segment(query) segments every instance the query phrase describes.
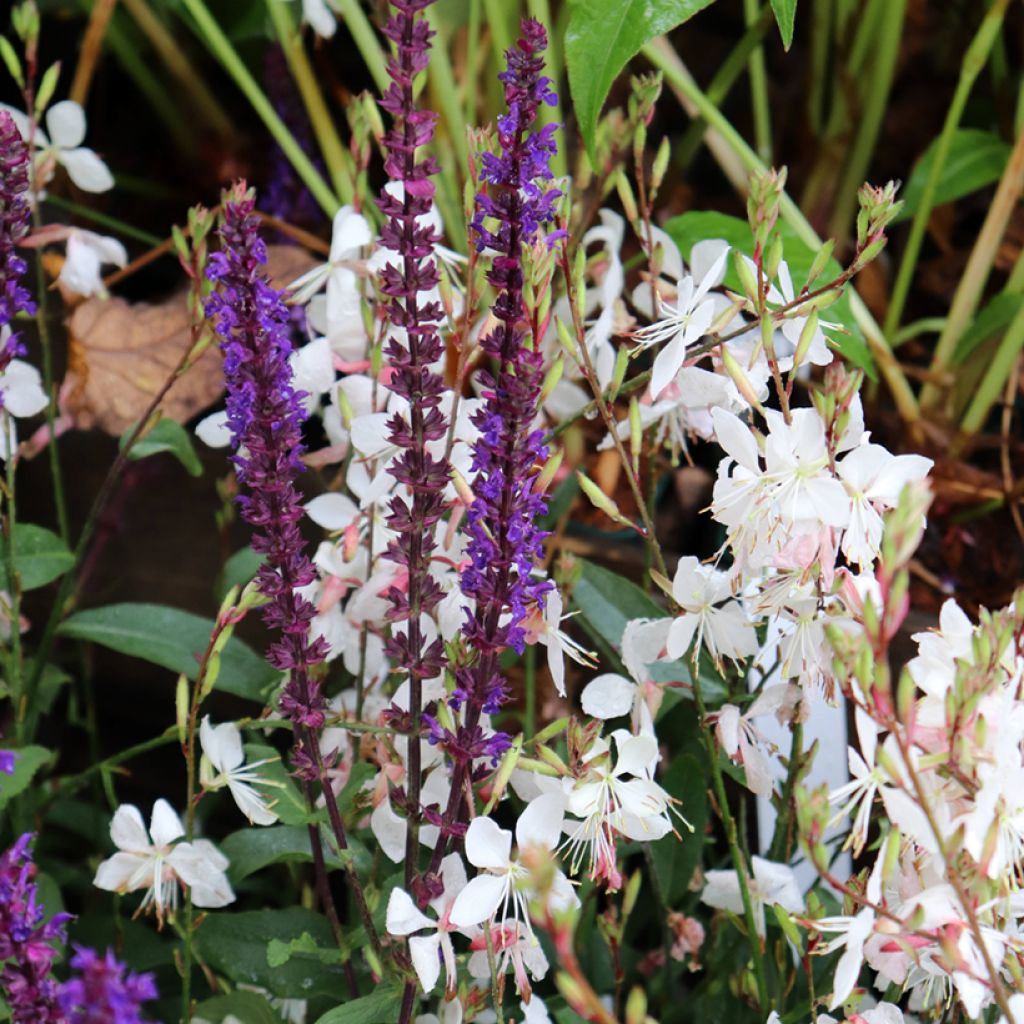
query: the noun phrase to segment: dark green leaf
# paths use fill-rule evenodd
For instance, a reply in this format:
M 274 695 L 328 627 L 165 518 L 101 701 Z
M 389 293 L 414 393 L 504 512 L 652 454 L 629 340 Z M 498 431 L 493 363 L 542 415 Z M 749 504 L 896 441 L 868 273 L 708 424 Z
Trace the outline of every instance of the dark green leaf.
M 797 0 L 771 0 L 771 4 L 785 49 L 788 51 L 793 41 L 794 28 Z
M 63 636 L 94 642 L 124 654 L 142 659 L 195 679 L 201 657 L 206 650 L 215 624 L 212 620 L 162 605 L 138 603 L 123 603 L 78 612 L 64 621 L 59 631 Z M 217 689 L 253 700 L 263 701 L 279 675 L 238 638 L 232 637 L 223 651 Z
M 684 258 L 688 260 L 693 247 L 697 242 L 707 239 L 723 239 L 736 249 L 750 257 L 753 252 L 753 238 L 747 221 L 736 217 L 711 211 L 693 211 L 670 219 L 663 227 L 675 242 Z M 834 332 L 829 336 L 835 346 L 846 359 L 875 379 L 873 361 L 852 313 L 848 297 L 844 296 L 821 313 L 821 318 L 841 325 L 852 333 L 848 334 Z M 778 229 L 783 242 L 785 258 L 789 266 L 795 289 L 799 290 L 805 282 L 817 252 L 806 244 L 787 223 L 780 221 Z M 819 287 L 839 276 L 843 270 L 835 258 L 830 258 L 814 287 Z M 728 288 L 741 291 L 739 281 L 730 263 L 725 282 Z
M 260 828 L 246 828 L 228 835 L 221 844 L 221 850 L 230 862 L 228 877 L 233 885 L 269 865 L 293 862 L 307 862 L 311 860 L 310 840 L 307 828 L 300 826 L 280 825 Z
M 280 1017 L 273 1009 L 263 995 L 249 991 L 236 991 L 228 995 L 215 997 L 204 1001 L 195 1007 L 195 1018 L 214 1024 L 221 1024 L 229 1015 L 248 1024 L 280 1024 Z
M 13 774 L 0 773 L 0 810 L 2 810 L 11 799 L 26 790 L 36 773 L 52 757 L 52 751 L 40 746 L 26 746 L 15 750 L 15 762 Z
M 14 533 L 14 552 L 15 568 L 20 578 L 22 590 L 29 590 L 43 586 L 69 571 L 74 566 L 74 556 L 61 539 L 51 531 L 33 524 L 17 524 Z M 0 588 L 10 590 L 10 585 L 7 576 L 7 546 L 5 538 L 0 538 Z
M 197 477 L 202 474 L 202 465 L 196 451 L 190 434 L 182 425 L 171 419 L 162 418 L 133 445 L 128 455 L 130 460 L 139 460 L 161 453 L 171 453 L 178 459 L 190 475 Z M 120 445 L 122 449 L 134 427 L 121 436 Z
M 580 132 L 591 159 L 595 158 L 595 132 L 600 113 L 613 83 L 625 66 L 649 40 L 673 29 L 710 4 L 713 0 L 573 0 L 565 37 L 565 54 L 573 102 Z
M 700 862 L 703 849 L 703 835 L 708 811 L 706 775 L 696 757 L 687 754 L 677 757 L 659 781 L 665 790 L 673 797 L 681 801 L 679 810 L 693 827 L 692 834 L 681 822 L 676 826 L 681 838 L 671 834 L 650 844 L 654 865 L 661 887 L 669 906 L 676 906 L 687 890 L 694 871 Z
M 961 364 L 981 345 L 1006 329 L 1024 305 L 1024 295 L 1005 292 L 1000 292 L 992 297 L 980 311 L 971 325 L 960 338 L 954 354 L 954 363 Z
M 992 132 L 971 128 L 960 128 L 954 133 L 945 163 L 939 177 L 933 201 L 934 207 L 950 202 L 983 188 L 999 180 L 1008 162 L 1011 146 Z M 911 218 L 919 207 L 934 160 L 938 139 L 935 139 L 916 164 L 900 197 L 904 203 L 897 219 Z
M 289 774 L 276 749 L 266 745 L 246 743 L 244 747 L 247 764 L 251 765 L 257 762 L 264 762 L 254 769 L 260 777 L 274 784 L 257 788 L 278 816 L 284 825 L 305 825 L 310 819 L 305 800 L 295 781 Z
M 308 999 L 318 995 L 333 996 L 345 989 L 345 978 L 340 965 L 327 965 L 315 960 L 296 957 L 280 967 L 271 968 L 267 961 L 268 944 L 275 939 L 288 943 L 308 932 L 319 946 L 329 948 L 334 940 L 326 918 L 300 906 L 286 909 L 235 913 L 225 912 L 209 914 L 196 931 L 196 943 L 201 957 L 208 965 L 237 982 L 261 987 L 280 997 Z
M 345 1003 L 329 1011 L 318 1019 L 316 1024 L 392 1024 L 398 1018 L 401 996 L 400 990 L 384 986 L 371 994 Z

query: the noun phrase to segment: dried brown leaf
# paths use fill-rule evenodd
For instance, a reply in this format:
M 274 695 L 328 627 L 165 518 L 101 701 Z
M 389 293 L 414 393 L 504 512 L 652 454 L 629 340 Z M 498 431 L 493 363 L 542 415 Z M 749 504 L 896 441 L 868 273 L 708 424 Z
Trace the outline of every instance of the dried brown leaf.
M 76 309 L 68 321 L 68 369 L 63 390 L 65 408 L 78 429 L 97 427 L 117 437 L 142 416 L 191 343 L 186 292 L 178 293 L 158 304 L 130 303 L 120 298 L 90 299 Z M 211 346 L 167 393 L 162 406 L 164 415 L 183 423 L 216 403 L 223 390 L 222 359 L 215 346 Z M 290 246 L 270 246 L 268 267 L 275 285 L 285 285 L 316 264 L 303 249 Z

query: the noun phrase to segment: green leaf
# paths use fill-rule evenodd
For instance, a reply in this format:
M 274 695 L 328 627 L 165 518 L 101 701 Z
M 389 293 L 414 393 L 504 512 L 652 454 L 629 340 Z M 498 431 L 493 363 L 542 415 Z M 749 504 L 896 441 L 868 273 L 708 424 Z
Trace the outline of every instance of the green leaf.
M 722 239 L 747 256 L 753 255 L 753 237 L 747 221 L 736 217 L 711 211 L 692 211 L 668 220 L 663 227 L 676 244 L 684 258 L 689 260 L 692 249 L 697 242 L 708 239 Z M 848 296 L 844 294 L 838 301 L 822 312 L 822 319 L 840 324 L 852 334 L 835 333 L 829 338 L 845 359 L 866 372 L 871 379 L 876 379 L 873 361 L 851 309 Z M 796 289 L 802 288 L 818 252 L 805 243 L 787 223 L 780 221 L 778 227 L 783 242 L 784 254 Z M 815 287 L 837 278 L 842 271 L 840 264 L 830 257 Z M 735 291 L 741 291 L 740 283 L 730 261 L 725 280 L 725 285 Z
M 232 1016 L 239 1021 L 243 1021 L 247 1024 L 280 1024 L 281 1018 L 273 1009 L 263 995 L 249 991 L 235 991 L 228 995 L 207 999 L 195 1007 L 195 1018 L 214 1024 L 221 1024 L 227 1017 Z
M 40 746 L 27 746 L 15 750 L 15 762 L 13 774 L 0 773 L 0 809 L 3 809 L 10 800 L 26 790 L 37 772 L 52 757 L 52 751 Z M 1 748 L 6 750 L 14 748 Z
M 981 345 L 1006 329 L 1024 304 L 1024 295 L 1008 292 L 1000 292 L 992 297 L 980 311 L 969 328 L 964 333 L 959 340 L 954 355 L 954 364 L 961 364 Z
M 22 590 L 29 590 L 43 586 L 69 571 L 74 565 L 74 556 L 60 537 L 49 530 L 32 524 L 16 524 L 14 532 L 14 554 L 15 568 L 20 578 Z M 10 585 L 7 576 L 7 547 L 6 538 L 0 538 L 0 588 L 10 590 Z
M 295 781 L 289 774 L 276 749 L 266 745 L 247 743 L 244 747 L 247 765 L 251 765 L 258 761 L 266 761 L 254 769 L 259 777 L 274 784 L 257 788 L 262 794 L 284 825 L 305 825 L 310 819 L 305 800 Z M 306 841 L 307 849 L 309 842 L 307 835 Z
M 316 1024 L 392 1024 L 397 1019 L 401 1000 L 401 993 L 396 988 L 384 987 L 371 994 L 345 1003 L 328 1011 L 317 1020 Z
M 142 603 L 124 603 L 81 611 L 69 617 L 59 628 L 61 635 L 98 644 L 127 655 L 148 661 L 194 680 L 215 624 L 212 620 L 166 606 Z M 262 702 L 278 678 L 277 672 L 237 637 L 231 637 L 223 651 L 217 689 L 242 697 Z
M 327 948 L 319 946 L 308 932 L 304 932 L 298 939 L 293 939 L 287 942 L 273 938 L 267 946 L 267 961 L 269 966 L 275 968 L 280 967 L 289 962 L 293 957 L 300 956 L 310 957 L 324 964 L 340 963 L 343 959 L 342 951 L 337 944 Z M 346 948 L 345 958 L 351 955 L 351 949 Z
M 597 642 L 611 645 L 616 655 L 621 655 L 622 636 L 629 621 L 639 618 L 665 618 L 669 613 L 637 585 L 617 574 L 592 563 L 581 560 L 582 573 L 571 594 L 572 606 L 581 611 L 582 625 Z M 660 714 L 664 714 L 689 692 L 688 685 L 693 677 L 690 663 L 679 660 L 652 666 L 651 675 L 658 682 L 688 684 L 685 690 L 666 687 Z M 726 695 L 721 681 L 705 656 L 698 661 L 702 691 L 709 706 L 720 703 Z
M 571 0 L 570 13 L 565 38 L 565 54 L 572 97 L 580 132 L 591 160 L 595 161 L 595 133 L 601 109 L 615 80 L 626 65 L 648 41 L 675 28 L 709 5 L 713 0 Z
M 225 563 L 218 589 L 218 597 L 221 601 L 233 586 L 243 587 L 254 578 L 263 561 L 263 556 L 248 546 L 232 554 Z
M 335 996 L 345 989 L 345 977 L 340 964 L 324 964 L 317 960 L 295 957 L 282 966 L 271 968 L 267 961 L 267 949 L 273 939 L 288 943 L 308 932 L 318 946 L 328 948 L 335 942 L 326 918 L 302 907 L 291 907 L 286 909 L 234 913 L 226 912 L 208 914 L 196 932 L 196 943 L 201 958 L 211 967 L 238 983 L 259 986 L 280 997 L 309 999 L 315 996 Z
M 128 455 L 130 460 L 140 460 L 158 454 L 168 452 L 174 455 L 181 463 L 190 475 L 197 477 L 202 474 L 202 465 L 194 446 L 191 436 L 182 425 L 168 418 L 162 418 L 133 445 Z M 120 445 L 122 450 L 134 426 L 121 436 Z
M 681 838 L 670 834 L 650 844 L 654 867 L 669 906 L 676 906 L 687 892 L 690 881 L 702 855 L 704 827 L 707 820 L 708 810 L 706 775 L 696 757 L 686 754 L 676 758 L 659 782 L 672 797 L 681 800 L 680 811 L 693 827 L 692 833 L 681 823 L 676 826 Z
M 971 128 L 960 128 L 954 133 L 945 163 L 939 177 L 933 201 L 934 206 L 945 204 L 972 193 L 999 180 L 1007 164 L 1012 147 L 992 132 Z M 901 196 L 904 204 L 896 220 L 912 217 L 920 206 L 927 180 L 931 171 L 938 142 L 937 138 L 929 146 L 915 165 Z
M 794 32 L 794 23 L 796 11 L 797 0 L 771 0 L 771 6 L 779 28 L 785 50 L 789 50 L 792 44 Z

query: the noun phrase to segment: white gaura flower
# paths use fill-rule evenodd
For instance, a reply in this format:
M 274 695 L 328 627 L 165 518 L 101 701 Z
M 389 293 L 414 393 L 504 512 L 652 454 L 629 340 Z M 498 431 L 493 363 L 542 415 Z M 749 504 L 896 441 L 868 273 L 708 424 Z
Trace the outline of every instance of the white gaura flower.
M 531 980 L 540 981 L 546 976 L 550 966 L 541 944 L 530 930 L 517 921 L 511 921 L 503 925 L 489 925 L 492 946 L 495 956 L 495 972 L 500 978 L 511 968 L 514 977 L 517 994 L 525 1001 L 533 1002 Z M 470 948 L 472 952 L 467 965 L 470 976 L 479 981 L 492 977 L 487 948 L 487 933 L 482 929 L 478 929 L 472 938 Z M 478 1015 L 474 1020 L 483 1021 Z M 492 1024 L 493 1019 L 486 1024 Z
M 442 860 L 440 873 L 443 884 L 442 895 L 431 901 L 430 905 L 438 917 L 434 921 L 417 908 L 410 895 L 400 888 L 392 890 L 387 909 L 386 926 L 391 935 L 408 936 L 410 957 L 424 992 L 428 993 L 433 990 L 439 977 L 442 960 L 446 971 L 446 991 L 449 997 L 454 994 L 457 983 L 457 967 L 451 932 L 456 930 L 450 921 L 450 913 L 458 894 L 466 888 L 467 878 L 464 865 L 457 854 L 450 854 Z M 413 933 L 429 930 L 434 934 L 424 936 Z
M 837 465 L 837 474 L 846 486 L 852 500 L 851 516 L 842 540 L 841 549 L 849 561 L 864 569 L 869 568 L 878 556 L 883 530 L 882 511 L 895 507 L 905 484 L 925 479 L 933 464 L 932 460 L 918 455 L 894 455 L 880 445 L 865 444 L 852 449 Z
M 240 730 L 235 723 L 227 722 L 215 727 L 211 724 L 209 716 L 204 716 L 200 728 L 200 738 L 203 754 L 200 765 L 200 780 L 206 790 L 216 790 L 227 786 L 238 807 L 253 825 L 271 825 L 279 819 L 254 786 L 276 786 L 280 784 L 261 777 L 254 769 L 268 762 L 262 761 L 246 766 Z
M 788 865 L 772 862 L 755 855 L 750 859 L 754 878 L 748 880 L 748 887 L 754 906 L 754 914 L 758 934 L 763 938 L 765 934 L 765 905 L 778 905 L 790 913 L 798 913 L 804 909 L 804 902 L 794 873 Z M 716 909 L 726 910 L 739 915 L 744 914 L 744 909 L 738 876 L 735 870 L 713 870 L 705 873 L 705 885 L 700 897 L 702 902 Z
M 756 633 L 740 603 L 732 599 L 731 582 L 728 574 L 702 564 L 696 557 L 688 556 L 679 560 L 672 587 L 672 596 L 683 612 L 673 622 L 667 638 L 667 650 L 670 657 L 679 658 L 686 654 L 696 637 L 693 653 L 695 659 L 703 643 L 718 666 L 724 658 L 739 660 L 754 654 L 758 649 Z
M 661 838 L 673 830 L 669 815 L 672 799 L 652 777 L 659 756 L 656 741 L 652 734 L 633 735 L 623 729 L 612 733 L 617 755 L 613 766 L 609 744 L 602 738 L 597 739 L 584 759 L 587 770 L 568 794 L 566 810 L 580 822 L 565 824 L 567 837 L 563 845 L 568 851 L 571 870 L 575 875 L 585 857 L 588 861 L 590 878 L 604 880 L 610 890 L 621 887 L 622 878 L 617 866 L 616 845 L 619 835 L 637 842 L 649 842 Z
M 105 297 L 107 293 L 101 275 L 102 265 L 107 264 L 123 268 L 127 262 L 127 252 L 120 240 L 78 228 L 70 228 L 66 245 L 66 258 L 59 273 L 58 282 L 67 290 L 83 297 L 96 296 Z
M 574 616 L 575 612 L 563 615 L 563 600 L 558 589 L 552 586 L 544 596 L 543 612 L 538 606 L 529 613 L 523 623 L 528 643 L 540 643 L 546 647 L 548 668 L 557 691 L 561 696 L 565 697 L 565 656 L 583 666 L 592 668 L 595 664 L 595 653 L 587 650 L 560 629 L 561 623 Z
M 721 242 L 721 250 L 698 282 L 688 274 L 678 282 L 676 302 L 672 304 L 659 298 L 658 320 L 634 333 L 634 337 L 641 347 L 664 344 L 653 363 L 650 387 L 652 396 L 657 399 L 663 389 L 674 380 L 685 361 L 688 347 L 705 334 L 714 320 L 716 308 L 714 300 L 707 295 L 710 290 L 720 284 L 724 276 L 728 246 Z
M 366 332 L 362 312 L 362 294 L 359 285 L 359 272 L 365 265 L 361 256 L 372 240 L 372 230 L 368 221 L 351 206 L 345 205 L 334 216 L 329 260 L 297 279 L 289 286 L 296 303 L 305 304 L 326 288 L 326 295 L 309 306 L 310 323 L 326 336 L 330 349 L 347 361 L 359 360 L 365 356 Z
M 48 401 L 39 372 L 31 364 L 19 359 L 12 359 L 0 373 L 0 424 L 4 425 L 0 432 L 0 460 L 6 460 L 17 448 L 18 444 L 15 418 L 34 416 L 47 406 Z M 5 325 L 0 331 L 0 350 L 7 348 L 11 330 Z
M 335 34 L 337 26 L 336 16 L 325 0 L 302 0 L 302 18 L 303 22 L 310 25 L 316 34 L 324 38 L 331 38 Z
M 581 705 L 588 715 L 605 720 L 631 714 L 634 731 L 643 732 L 650 730 L 663 696 L 663 687 L 652 678 L 650 666 L 662 659 L 671 622 L 668 618 L 656 619 L 636 619 L 629 621 L 624 629 L 620 646 L 623 661 L 630 678 L 614 673 L 603 673 L 591 680 L 581 693 Z
M 767 686 L 746 711 L 741 713 L 739 708 L 731 704 L 723 705 L 719 710 L 707 716 L 709 721 L 715 723 L 717 738 L 722 749 L 733 761 L 744 766 L 747 787 L 758 796 L 770 798 L 773 791 L 773 775 L 769 753 L 775 749 L 759 732 L 752 721 L 758 717 L 776 712 L 788 702 L 790 686 L 785 685 Z
M 143 889 L 147 890 L 139 911 L 153 907 L 161 924 L 166 910 L 174 910 L 177 905 L 179 883 L 190 887 L 194 904 L 199 907 L 218 908 L 230 904 L 236 898 L 224 873 L 230 862 L 207 840 L 183 841 L 185 832 L 179 817 L 165 800 L 160 799 L 155 804 L 148 834 L 140 812 L 134 805 L 120 805 L 111 820 L 110 835 L 119 851 L 99 865 L 93 884 L 104 890 L 125 893 Z
M 64 167 L 73 183 L 84 191 L 98 194 L 113 188 L 114 180 L 107 166 L 92 150 L 82 146 L 86 132 L 86 120 L 83 108 L 75 101 L 65 100 L 51 106 L 45 117 L 49 138 L 37 124 L 35 129 L 36 163 L 42 171 L 44 184 L 52 178 L 54 165 L 58 164 Z M 25 114 L 11 107 L 0 105 L 11 114 L 23 137 L 28 140 L 30 124 Z
M 480 871 L 458 895 L 449 916 L 452 923 L 460 929 L 480 924 L 496 915 L 499 927 L 512 920 L 519 920 L 530 930 L 528 905 L 534 894 L 529 884 L 529 871 L 520 858 L 530 846 L 554 852 L 562 832 L 564 798 L 558 793 L 548 793 L 534 799 L 519 817 L 515 832 L 518 853 L 512 854 L 512 832 L 501 828 L 490 818 L 478 817 L 471 822 L 465 837 L 465 856 Z M 551 896 L 560 906 L 570 905 L 577 899 L 566 879 L 559 872 Z
M 766 476 L 772 485 L 770 495 L 776 513 L 781 520 L 790 524 L 811 521 L 838 528 L 845 527 L 850 520 L 851 500 L 843 486 L 831 473 L 824 424 L 815 409 L 802 408 L 791 411 L 791 422 L 787 423 L 782 414 L 774 410 L 766 410 L 770 431 L 765 443 Z

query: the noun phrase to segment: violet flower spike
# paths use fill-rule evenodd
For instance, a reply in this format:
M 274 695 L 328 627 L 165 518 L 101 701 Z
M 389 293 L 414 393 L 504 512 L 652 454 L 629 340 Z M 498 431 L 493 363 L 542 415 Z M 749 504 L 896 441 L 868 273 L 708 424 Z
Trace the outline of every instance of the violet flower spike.
M 28 149 L 15 122 L 8 112 L 0 111 L 0 333 L 11 325 L 18 313 L 34 315 L 36 307 L 29 292 L 19 281 L 27 269 L 26 262 L 17 254 L 16 245 L 28 232 L 31 207 L 29 196 L 29 158 Z M 0 345 L 0 374 L 5 370 L 13 358 L 23 355 L 25 351 L 13 330 Z
M 259 235 L 254 196 L 240 181 L 224 196 L 224 221 L 220 233 L 223 248 L 209 258 L 208 277 L 220 286 L 207 302 L 206 312 L 214 319 L 224 354 L 228 423 L 232 436 L 236 473 L 246 492 L 237 499 L 242 516 L 254 529 L 253 548 L 266 557 L 256 577 L 257 587 L 269 600 L 261 612 L 268 627 L 280 634 L 266 654 L 271 665 L 290 676 L 280 701 L 281 712 L 298 725 L 314 730 L 322 727 L 326 702 L 309 669 L 324 660 L 328 648 L 322 637 L 309 641 L 310 625 L 317 611 L 297 590 L 317 579 L 297 524 L 304 515 L 294 478 L 302 471 L 302 394 L 293 388 L 289 359 L 292 349 L 288 328 L 289 315 L 281 294 L 269 284 L 265 270 L 266 248 Z
M 383 350 L 393 372 L 388 387 L 408 404 L 406 412 L 396 412 L 388 422 L 391 443 L 401 450 L 388 471 L 406 490 L 390 499 L 387 523 L 396 536 L 386 556 L 407 571 L 407 589 L 390 589 L 391 621 L 407 623 L 404 632 L 393 632 L 386 648 L 390 657 L 409 672 L 408 751 L 406 885 L 413 884 L 418 853 L 417 830 L 421 773 L 422 681 L 439 675 L 444 668 L 444 645 L 439 637 L 428 645 L 422 631 L 422 616 L 435 610 L 444 593 L 430 572 L 437 525 L 445 509 L 444 492 L 449 477 L 446 460 L 433 456 L 428 446 L 442 442 L 447 432 L 447 420 L 440 407 L 445 388 L 441 377 L 432 367 L 444 356 L 439 326 L 445 315 L 439 302 L 422 296 L 436 288 L 440 279 L 434 252 L 439 239 L 429 220 L 435 186 L 429 178 L 439 171 L 433 156 L 417 159 L 417 150 L 431 141 L 436 120 L 435 114 L 417 109 L 414 94 L 414 77 L 427 67 L 432 30 L 420 14 L 434 0 L 392 0 L 393 13 L 382 30 L 396 47 L 387 68 L 391 81 L 380 102 L 394 120 L 384 139 L 387 176 L 402 189 L 382 189 L 377 204 L 387 219 L 381 231 L 381 246 L 397 255 L 382 269 L 380 289 L 387 298 L 387 318 L 393 330 Z M 403 716 L 396 708 L 395 721 Z
M 141 1004 L 159 997 L 152 973 L 137 974 L 128 972 L 127 966 L 115 958 L 112 949 L 103 957 L 91 949 L 75 945 L 75 953 L 70 962 L 76 974 L 61 986 L 58 998 L 70 1024 L 148 1024 L 141 1015 Z
M 12 1024 L 68 1024 L 68 1019 L 58 1001 L 58 985 L 49 973 L 58 953 L 53 943 L 63 940 L 66 923 L 72 916 L 61 912 L 44 923 L 45 908 L 37 899 L 34 864 L 29 846 L 34 836 L 27 832 L 10 848 L 0 856 L 0 964 L 0 985 L 10 1011 Z
M 523 246 L 531 244 L 552 216 L 557 190 L 543 185 L 552 177 L 548 162 L 555 145 L 552 127 L 533 132 L 540 104 L 554 102 L 550 80 L 542 75 L 546 32 L 538 22 L 527 19 L 522 22 L 522 38 L 507 53 L 508 69 L 501 75 L 509 112 L 499 119 L 500 155 L 485 154 L 482 179 L 493 186 L 492 193 L 478 195 L 478 212 L 474 222 L 478 247 L 497 251 L 487 278 L 498 293 L 492 312 L 498 323 L 479 343 L 495 364 L 495 374 L 481 374 L 485 403 L 473 418 L 481 434 L 474 447 L 474 500 L 467 511 L 468 559 L 461 580 L 463 592 L 476 599 L 475 612 L 469 613 L 462 633 L 476 660 L 458 672 L 455 702 L 466 702 L 465 721 L 454 738 L 435 726 L 432 738 L 443 741 L 466 772 L 475 758 L 501 756 L 510 741 L 503 733 L 485 737 L 479 717 L 497 712 L 508 696 L 498 660 L 508 646 L 522 654 L 527 639 L 522 623 L 531 607 L 542 601 L 551 584 L 531 575 L 541 556 L 545 534 L 535 523 L 546 510 L 545 496 L 537 490 L 538 467 L 547 456 L 542 431 L 533 429 L 542 382 L 542 355 L 528 343 L 523 300 Z M 455 780 L 448 822 L 454 822 L 462 780 Z M 487 227 L 488 220 L 498 220 L 497 228 Z

